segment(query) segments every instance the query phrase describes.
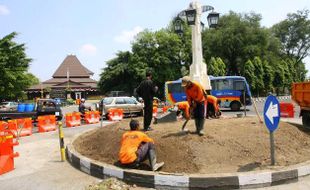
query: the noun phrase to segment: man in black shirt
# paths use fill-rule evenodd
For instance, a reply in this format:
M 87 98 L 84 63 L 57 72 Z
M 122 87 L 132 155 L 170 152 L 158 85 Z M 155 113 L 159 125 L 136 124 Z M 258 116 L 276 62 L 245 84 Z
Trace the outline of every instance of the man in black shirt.
M 140 83 L 136 90 L 137 94 L 143 99 L 144 103 L 144 129 L 145 131 L 152 130 L 150 127 L 151 122 L 153 113 L 153 100 L 154 96 L 158 89 L 158 87 L 154 85 L 153 81 L 150 79 L 152 79 L 152 75 L 151 72 L 147 72 L 146 75 L 146 79 Z

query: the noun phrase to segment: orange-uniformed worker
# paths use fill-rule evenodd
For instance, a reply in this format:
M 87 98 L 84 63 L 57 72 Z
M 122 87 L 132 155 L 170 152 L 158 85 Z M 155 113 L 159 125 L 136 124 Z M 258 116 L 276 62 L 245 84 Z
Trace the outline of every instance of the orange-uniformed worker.
M 183 116 L 188 120 L 190 119 L 190 107 L 188 102 L 186 101 L 180 101 L 182 102 L 178 102 L 174 105 L 177 106 L 178 110 L 178 111 L 182 111 L 183 112 Z
M 220 116 L 221 114 L 220 108 L 219 105 L 219 101 L 220 101 L 217 97 L 210 95 L 207 96 L 207 101 L 208 105 L 207 107 L 208 113 L 207 117 L 214 117 L 216 118 Z
M 195 121 L 196 131 L 200 136 L 204 135 L 203 128 L 206 115 L 206 107 L 207 103 L 206 98 L 206 93 L 204 89 L 199 83 L 192 81 L 191 81 L 189 76 L 184 76 L 182 79 L 182 85 L 185 89 L 186 97 L 187 95 L 187 100 L 190 106 L 190 110 L 192 108 Z
M 137 168 L 140 164 L 140 163 L 144 161 L 148 158 L 149 159 L 152 170 L 155 171 L 162 167 L 164 164 L 164 162 L 158 163 L 156 161 L 156 155 L 155 150 L 154 141 L 144 133 L 140 131 L 139 130 L 139 122 L 136 120 L 131 120 L 130 123 L 130 131 L 126 132 L 122 135 L 121 146 L 119 154 L 119 161 L 124 165 L 131 168 Z

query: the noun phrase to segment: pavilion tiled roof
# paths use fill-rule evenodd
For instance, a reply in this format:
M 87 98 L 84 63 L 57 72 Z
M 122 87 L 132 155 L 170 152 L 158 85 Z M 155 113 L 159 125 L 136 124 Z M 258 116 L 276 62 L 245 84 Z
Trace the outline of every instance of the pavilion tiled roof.
M 80 63 L 76 56 L 72 55 L 68 55 L 52 76 L 54 78 L 52 78 L 37 85 L 34 85 L 27 89 L 27 91 L 36 91 L 47 88 L 48 87 L 52 89 L 63 89 L 68 87 L 69 86 L 70 88 L 83 91 L 88 90 L 96 90 L 98 89 L 97 85 L 97 81 L 90 78 L 90 76 L 94 74 L 94 73 L 89 70 Z
M 81 83 L 97 83 L 97 81 L 90 78 L 69 78 L 70 81 Z M 46 81 L 42 82 L 45 84 L 47 84 L 60 83 L 66 82 L 69 80 L 66 78 L 54 78 L 50 79 Z
M 81 63 L 77 58 L 75 55 L 68 55 L 57 69 L 53 75 L 52 77 L 55 78 L 65 78 L 69 75 L 70 78 L 81 77 L 89 77 L 94 74 L 93 72 L 89 70 L 84 66 Z

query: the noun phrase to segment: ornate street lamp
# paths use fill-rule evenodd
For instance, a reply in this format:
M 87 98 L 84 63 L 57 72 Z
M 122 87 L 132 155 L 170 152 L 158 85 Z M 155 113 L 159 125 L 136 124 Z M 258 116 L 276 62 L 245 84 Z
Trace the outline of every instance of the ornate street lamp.
M 219 13 L 212 11 L 207 17 L 209 27 L 211 28 L 215 28 L 217 26 L 219 18 Z
M 203 6 L 196 0 L 189 4 L 189 8 L 180 12 L 174 23 L 174 28 L 176 33 L 180 34 L 183 29 L 179 24 L 183 22 L 178 20 L 182 18 L 186 17 L 188 25 L 191 25 L 192 31 L 192 63 L 190 66 L 190 79 L 197 81 L 207 90 L 211 90 L 211 86 L 209 77 L 207 73 L 207 69 L 206 65 L 203 60 L 202 52 L 201 31 L 203 27 L 201 20 L 201 14 L 208 11 L 212 11 L 207 18 L 209 27 L 212 28 L 216 27 L 219 19 L 219 13 L 214 12 L 214 7 L 206 5 Z
M 183 21 L 179 16 L 175 18 L 174 23 L 174 29 L 177 34 L 182 35 L 184 30 L 183 25 Z
M 196 15 L 196 9 L 189 9 L 185 10 L 185 12 L 187 20 L 188 25 L 195 25 Z

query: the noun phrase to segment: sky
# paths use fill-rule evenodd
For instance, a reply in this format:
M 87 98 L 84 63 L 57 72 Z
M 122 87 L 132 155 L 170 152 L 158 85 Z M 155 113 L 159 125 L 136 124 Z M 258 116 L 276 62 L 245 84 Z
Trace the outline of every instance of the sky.
M 19 43 L 25 43 L 27 57 L 34 59 L 31 63 L 29 71 L 42 81 L 49 80 L 67 55 L 76 55 L 83 65 L 94 72 L 93 79 L 98 80 L 103 68 L 106 67 L 106 62 L 114 57 L 118 51 L 122 51 L 131 50 L 131 44 L 135 35 L 145 29 L 155 31 L 167 27 L 171 19 L 179 12 L 187 8 L 191 0 L 112 0 L 110 1 L 98 0 L 87 1 L 83 0 L 0 0 L 0 39 L 12 32 L 17 32 L 19 36 L 14 40 Z M 211 0 L 207 1 L 202 0 L 198 1 L 203 5 L 209 5 L 214 7 L 216 12 L 223 14 L 227 14 L 230 10 L 239 13 L 245 13 L 254 12 L 262 15 L 261 26 L 269 27 L 285 19 L 288 13 L 294 13 L 298 10 L 306 9 L 310 9 L 310 0 L 258 0 L 254 1 L 246 0 Z M 310 55 L 305 60 L 307 69 L 309 71 L 307 75 L 310 76 Z M 208 13 L 204 13 L 202 19 L 205 24 Z

